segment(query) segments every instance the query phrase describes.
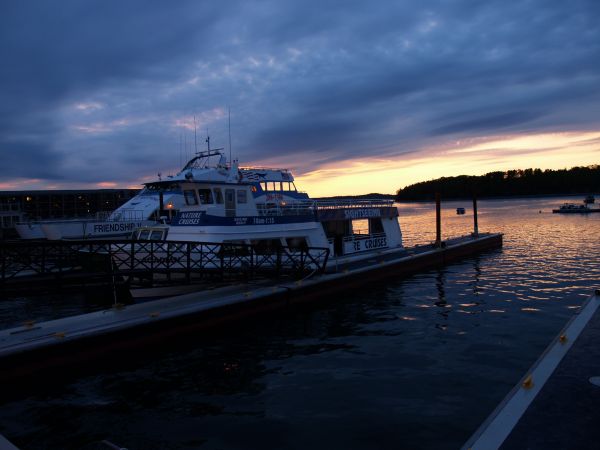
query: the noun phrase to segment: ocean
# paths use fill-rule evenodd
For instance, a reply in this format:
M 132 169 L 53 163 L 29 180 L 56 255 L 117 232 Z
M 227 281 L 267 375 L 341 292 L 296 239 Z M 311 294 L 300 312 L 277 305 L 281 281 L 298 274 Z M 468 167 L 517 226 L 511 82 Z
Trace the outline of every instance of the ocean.
M 98 443 L 104 439 L 118 446 L 133 449 L 451 449 L 459 448 L 499 403 L 591 293 L 600 286 L 600 213 L 586 216 L 551 214 L 551 209 L 566 201 L 580 201 L 579 196 L 479 201 L 479 230 L 504 233 L 504 247 L 403 279 L 366 283 L 363 288 L 326 301 L 287 309 L 265 317 L 257 317 L 156 349 L 148 349 L 131 363 L 112 363 L 94 373 L 68 378 L 64 384 L 43 388 L 44 374 L 40 374 L 40 388 L 3 402 L 0 408 L 0 432 L 22 449 L 62 449 L 105 448 Z M 43 319 L 102 307 L 79 298 L 67 306 L 57 298 L 36 305 L 26 298 L 1 304 L 0 322 L 6 327 L 28 315 Z M 428 243 L 435 239 L 435 208 L 433 203 L 398 204 L 405 245 Z M 442 231 L 444 238 L 472 232 L 472 206 L 470 201 L 443 202 Z M 466 215 L 456 215 L 456 207 L 465 207 Z

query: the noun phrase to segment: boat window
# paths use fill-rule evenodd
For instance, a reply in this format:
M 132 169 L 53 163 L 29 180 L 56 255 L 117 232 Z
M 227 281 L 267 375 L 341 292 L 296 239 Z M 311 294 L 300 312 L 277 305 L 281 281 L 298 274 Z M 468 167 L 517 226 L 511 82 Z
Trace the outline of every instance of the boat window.
M 279 248 L 281 247 L 281 243 L 280 239 L 262 239 L 260 240 L 251 240 L 250 242 L 253 247 L 256 254 L 271 254 L 276 253 Z
M 225 192 L 226 202 L 231 204 L 234 205 L 235 205 L 234 190 L 232 189 L 226 189 Z
M 211 204 L 213 203 L 212 192 L 210 189 L 199 189 L 198 191 L 200 199 L 201 204 Z
M 197 205 L 198 201 L 195 190 L 184 190 L 184 195 L 185 201 L 187 205 Z
M 369 220 L 367 219 L 355 219 L 357 220 L 352 220 L 352 230 L 353 234 L 369 234 Z
M 279 183 L 273 182 L 269 182 L 269 187 L 271 191 L 275 191 L 277 190 L 277 186 L 275 186 Z
M 294 237 L 290 238 L 286 238 L 286 245 L 291 249 L 296 250 L 307 249 L 308 247 L 305 237 Z
M 265 182 L 261 182 L 260 185 L 262 190 L 265 191 L 267 190 L 267 183 Z
M 247 203 L 247 194 L 246 190 L 238 190 L 237 193 L 237 203 Z
M 253 193 L 256 192 L 257 192 L 257 188 L 254 184 L 251 188 L 251 189 Z
M 290 182 L 291 190 L 293 191 L 297 191 L 297 189 L 294 183 L 292 182 Z
M 150 237 L 149 239 L 152 240 L 159 241 L 157 240 L 162 240 L 163 231 L 161 230 L 155 230 L 151 232 Z
M 372 234 L 379 233 L 383 233 L 384 231 L 382 220 L 381 218 L 370 218 L 369 221 L 369 233 Z
M 150 234 L 150 230 L 142 230 L 139 232 L 138 239 L 139 240 L 147 240 Z
M 223 197 L 222 193 L 221 188 L 214 188 L 214 192 L 215 202 L 218 204 L 223 204 Z
M 288 182 L 283 182 L 281 183 L 282 185 L 282 190 L 285 191 L 289 191 L 291 190 L 290 185 L 290 183 Z

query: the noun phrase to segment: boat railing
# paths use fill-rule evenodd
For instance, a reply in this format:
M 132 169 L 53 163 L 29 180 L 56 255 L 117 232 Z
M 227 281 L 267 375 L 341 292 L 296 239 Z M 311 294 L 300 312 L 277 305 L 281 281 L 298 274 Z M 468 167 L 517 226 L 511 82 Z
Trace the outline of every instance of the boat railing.
M 303 200 L 291 202 L 269 202 L 256 204 L 259 216 L 307 215 L 312 215 L 319 210 L 352 209 L 370 208 L 389 207 L 393 207 L 393 200 L 381 199 L 338 199 L 334 200 Z
M 259 216 L 279 216 L 296 215 L 305 216 L 314 215 L 315 208 L 314 207 L 314 202 L 308 201 L 301 201 L 297 202 L 284 203 L 280 202 L 278 203 L 270 202 L 257 204 L 257 209 Z
M 346 235 L 343 239 L 344 242 L 352 242 L 356 241 L 363 240 L 378 238 L 384 238 L 386 237 L 386 233 L 382 232 L 383 233 L 361 234 L 354 234 L 347 236 Z
M 140 221 L 145 219 L 144 211 L 140 210 L 131 210 L 127 209 L 127 210 L 116 211 L 108 214 L 104 220 L 112 222 L 137 221 Z
M 266 171 L 279 172 L 290 173 L 290 170 L 286 168 L 263 167 L 261 166 L 242 166 L 238 168 L 241 171 Z
M 326 200 L 315 200 L 316 209 L 342 209 L 357 208 L 380 207 L 389 207 L 393 206 L 393 199 L 330 199 Z

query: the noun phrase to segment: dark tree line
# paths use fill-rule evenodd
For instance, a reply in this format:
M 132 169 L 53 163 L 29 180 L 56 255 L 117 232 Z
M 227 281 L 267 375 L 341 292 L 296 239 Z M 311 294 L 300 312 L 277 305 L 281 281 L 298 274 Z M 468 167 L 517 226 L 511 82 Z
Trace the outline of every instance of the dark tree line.
M 497 197 L 556 194 L 584 194 L 596 192 L 600 192 L 600 166 L 593 165 L 586 167 L 574 167 L 570 169 L 554 170 L 529 169 L 521 170 L 512 170 L 505 172 L 491 172 L 481 176 L 466 176 L 446 177 L 414 184 L 398 190 L 396 196 L 396 200 L 431 200 L 437 191 L 445 198 L 467 198 L 475 194 L 479 197 Z

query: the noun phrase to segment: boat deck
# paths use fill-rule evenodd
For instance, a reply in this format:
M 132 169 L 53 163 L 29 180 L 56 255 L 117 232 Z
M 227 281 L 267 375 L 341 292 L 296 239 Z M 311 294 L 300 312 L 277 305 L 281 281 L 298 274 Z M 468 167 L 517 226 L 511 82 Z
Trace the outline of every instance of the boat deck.
M 558 335 L 534 365 L 462 449 L 545 449 L 550 448 L 597 449 L 600 441 L 600 412 L 598 408 L 600 401 L 600 313 L 600 289 L 587 301 L 577 314 Z

